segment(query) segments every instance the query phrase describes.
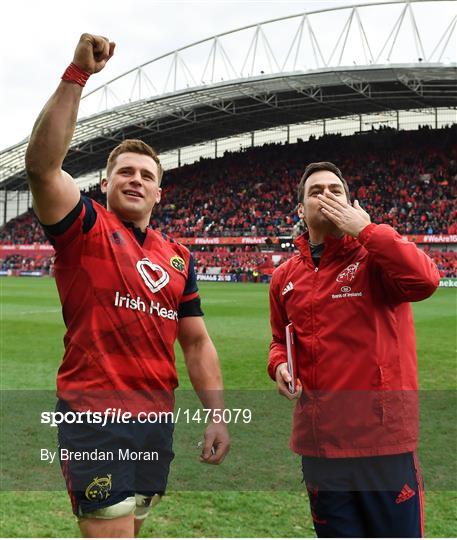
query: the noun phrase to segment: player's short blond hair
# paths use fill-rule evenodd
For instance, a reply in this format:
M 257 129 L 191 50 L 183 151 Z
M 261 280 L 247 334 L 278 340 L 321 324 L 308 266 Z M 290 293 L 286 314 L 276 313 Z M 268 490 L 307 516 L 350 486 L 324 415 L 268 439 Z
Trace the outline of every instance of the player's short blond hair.
M 138 139 L 126 139 L 112 150 L 108 158 L 106 168 L 106 174 L 108 179 L 113 169 L 117 158 L 120 154 L 130 152 L 149 156 L 155 161 L 158 167 L 159 183 L 161 182 L 164 172 L 158 156 L 155 150 L 149 145 Z

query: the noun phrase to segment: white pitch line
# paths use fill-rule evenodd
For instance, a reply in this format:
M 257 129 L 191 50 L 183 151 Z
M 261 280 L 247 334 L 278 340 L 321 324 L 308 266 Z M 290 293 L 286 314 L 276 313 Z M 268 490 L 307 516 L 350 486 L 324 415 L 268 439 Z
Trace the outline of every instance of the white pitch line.
M 50 309 L 46 309 L 32 310 L 13 312 L 9 314 L 11 315 L 26 315 L 30 314 L 47 313 L 54 313 L 61 312 L 61 308 L 54 308 Z

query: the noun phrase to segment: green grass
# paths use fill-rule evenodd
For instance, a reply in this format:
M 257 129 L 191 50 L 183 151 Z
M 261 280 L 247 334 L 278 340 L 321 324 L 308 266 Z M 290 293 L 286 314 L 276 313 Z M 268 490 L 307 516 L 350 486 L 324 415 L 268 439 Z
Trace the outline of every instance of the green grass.
M 253 424 L 254 436 L 260 436 L 262 429 L 272 428 L 277 437 L 264 448 L 249 447 L 241 425 L 232 435 L 234 443 L 232 452 L 221 468 L 207 468 L 182 449 L 202 431 L 201 426 L 194 426 L 195 432 L 177 432 L 176 457 L 168 495 L 145 524 L 142 536 L 165 537 L 183 536 L 198 537 L 300 537 L 314 535 L 306 495 L 300 484 L 299 462 L 287 449 L 287 436 L 290 424 L 288 404 L 275 395 L 265 370 L 270 335 L 267 286 L 258 284 L 205 284 L 200 285 L 207 325 L 220 355 L 229 400 L 253 398 L 265 412 L 267 423 Z M 449 475 L 448 463 L 453 463 L 455 472 L 454 407 L 456 380 L 456 290 L 442 289 L 427 301 L 414 305 L 421 388 L 427 390 L 426 421 L 422 436 L 425 441 L 422 459 L 429 492 L 426 496 L 426 535 L 432 537 L 456 535 L 456 492 L 439 490 Z M 21 422 L 21 407 L 30 405 L 34 399 L 54 398 L 56 372 L 63 353 L 63 324 L 54 281 L 50 279 L 0 278 L 1 320 L 0 376 L 2 390 L 9 390 L 2 409 L 10 411 L 18 426 Z M 42 470 L 27 469 L 27 488 L 34 491 L 6 491 L 21 475 L 23 467 L 21 441 L 6 429 L 1 433 L 2 443 L 7 449 L 1 466 L 9 472 L 2 481 L 3 490 L 0 494 L 0 535 L 10 537 L 70 537 L 79 535 L 76 521 L 72 518 L 67 494 L 63 491 L 44 491 L 46 484 Z M 275 489 L 265 489 L 273 469 L 261 468 L 263 460 L 274 460 L 284 463 L 275 473 L 284 472 L 284 478 L 275 485 Z M 225 482 L 231 486 L 247 476 L 259 477 L 259 489 L 248 483 L 250 491 L 227 491 L 219 488 Z M 177 348 L 177 358 L 182 400 L 190 399 L 187 389 L 191 388 L 180 352 Z M 179 471 L 197 474 L 205 491 L 185 491 Z M 48 393 L 12 392 L 48 389 Z M 253 461 L 262 452 L 262 460 Z M 240 456 L 247 456 L 247 465 Z M 427 466 L 431 480 L 427 481 Z

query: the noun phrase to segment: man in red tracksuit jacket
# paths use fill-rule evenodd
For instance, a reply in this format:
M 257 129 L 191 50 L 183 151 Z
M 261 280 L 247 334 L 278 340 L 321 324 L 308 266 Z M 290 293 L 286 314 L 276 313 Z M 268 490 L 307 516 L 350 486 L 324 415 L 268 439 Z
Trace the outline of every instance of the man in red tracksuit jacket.
M 422 484 L 416 453 L 418 433 L 417 370 L 414 328 L 410 302 L 423 300 L 431 295 L 439 285 L 439 272 L 430 258 L 412 243 L 405 240 L 390 226 L 373 224 L 358 202 L 351 204 L 347 184 L 338 168 L 330 162 L 309 164 L 300 182 L 298 213 L 309 231 L 294 241 L 300 253 L 283 264 L 273 274 L 270 291 L 272 337 L 268 370 L 280 393 L 290 399 L 296 399 L 291 448 L 302 457 L 303 476 L 307 487 L 315 529 L 318 537 L 417 537 L 423 535 L 423 511 Z M 298 376 L 296 393 L 289 392 L 285 328 L 289 323 L 293 324 Z

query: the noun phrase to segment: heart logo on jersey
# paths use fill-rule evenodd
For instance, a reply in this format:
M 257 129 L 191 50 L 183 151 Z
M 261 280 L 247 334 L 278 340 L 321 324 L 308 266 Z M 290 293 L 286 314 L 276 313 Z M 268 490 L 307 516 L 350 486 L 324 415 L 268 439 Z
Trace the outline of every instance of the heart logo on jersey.
M 136 267 L 139 273 L 143 279 L 148 288 L 154 293 L 158 292 L 159 290 L 167 285 L 169 281 L 169 275 L 162 267 L 157 264 L 151 262 L 147 257 L 137 262 Z M 152 279 L 151 273 L 158 275 L 158 279 Z

